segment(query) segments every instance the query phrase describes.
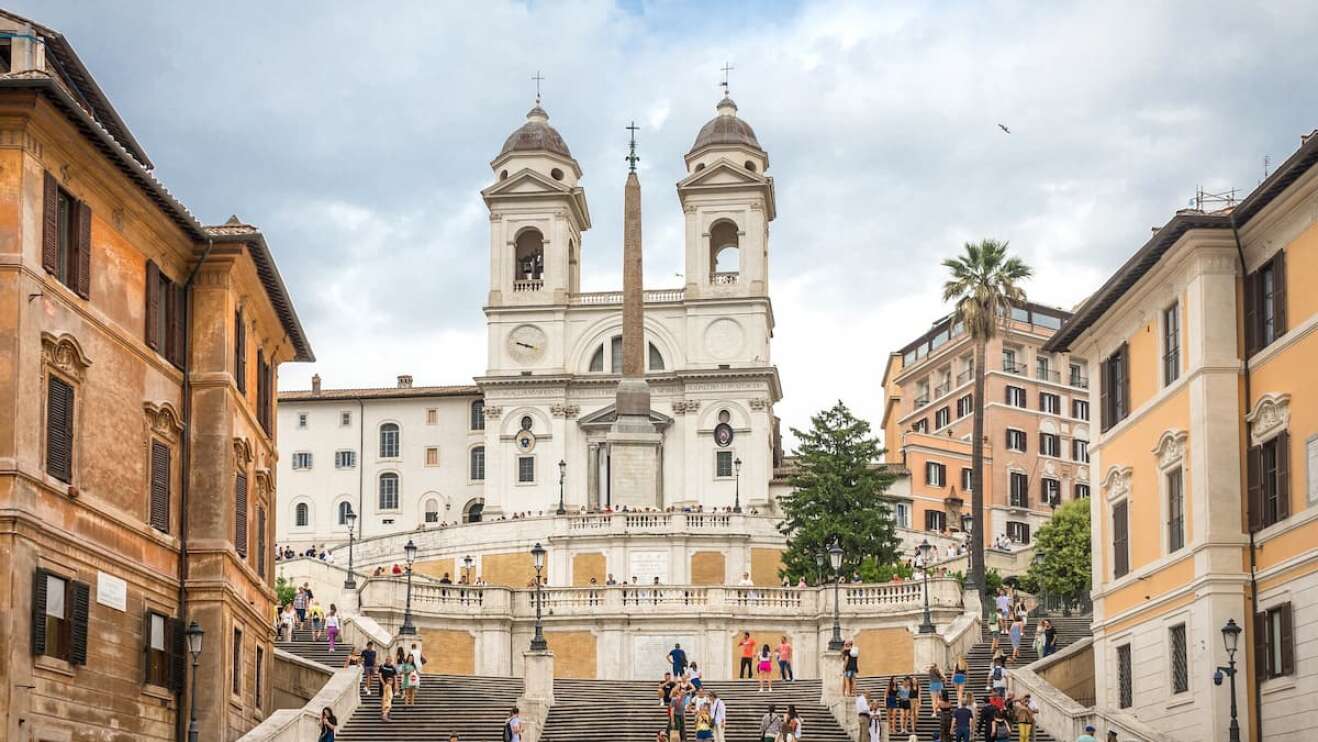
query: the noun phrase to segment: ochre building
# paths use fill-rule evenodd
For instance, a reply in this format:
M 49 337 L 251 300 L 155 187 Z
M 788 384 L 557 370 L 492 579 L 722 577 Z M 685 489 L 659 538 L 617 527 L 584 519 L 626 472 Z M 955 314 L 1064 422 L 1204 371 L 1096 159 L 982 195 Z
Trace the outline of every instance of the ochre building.
M 41 741 L 178 739 L 188 714 L 185 626 L 193 620 L 204 630 L 196 697 L 203 740 L 233 740 L 269 713 L 273 584 L 272 543 L 276 462 L 274 392 L 278 364 L 313 357 L 261 233 L 236 221 L 205 228 L 152 176 L 152 164 L 67 41 L 57 32 L 11 14 L 0 13 L 0 401 L 0 555 L 6 609 L 0 613 L 0 739 Z

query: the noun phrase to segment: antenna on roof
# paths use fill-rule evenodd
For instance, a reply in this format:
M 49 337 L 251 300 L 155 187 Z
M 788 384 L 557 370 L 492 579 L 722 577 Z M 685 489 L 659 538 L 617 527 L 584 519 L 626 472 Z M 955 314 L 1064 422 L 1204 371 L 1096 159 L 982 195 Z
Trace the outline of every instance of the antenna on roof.
M 1237 202 L 1237 189 L 1233 188 L 1222 192 L 1206 192 L 1201 186 L 1196 188 L 1195 196 L 1188 201 L 1192 209 L 1203 212 L 1207 205 L 1211 211 L 1233 208 Z
M 1269 176 L 1270 160 L 1270 155 L 1265 154 L 1263 158 L 1263 179 L 1265 180 Z

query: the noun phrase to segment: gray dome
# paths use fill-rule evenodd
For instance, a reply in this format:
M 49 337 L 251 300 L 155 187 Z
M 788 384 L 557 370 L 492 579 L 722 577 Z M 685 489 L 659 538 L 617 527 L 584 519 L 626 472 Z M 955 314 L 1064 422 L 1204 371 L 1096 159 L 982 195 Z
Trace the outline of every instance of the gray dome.
M 563 137 L 552 127 L 548 124 L 548 115 L 538 104 L 527 113 L 527 122 L 507 138 L 499 155 L 501 157 L 512 152 L 528 152 L 545 151 L 566 157 L 573 158 Z
M 689 154 L 708 146 L 744 146 L 763 153 L 763 151 L 751 126 L 736 116 L 737 106 L 729 97 L 724 97 L 717 106 L 718 115 L 704 125 L 697 136 Z

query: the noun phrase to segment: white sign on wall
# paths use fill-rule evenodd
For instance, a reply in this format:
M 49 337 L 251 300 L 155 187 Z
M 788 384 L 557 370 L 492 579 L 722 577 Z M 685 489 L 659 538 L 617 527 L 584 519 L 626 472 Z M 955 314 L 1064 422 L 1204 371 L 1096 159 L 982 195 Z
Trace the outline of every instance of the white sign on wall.
M 125 580 L 103 572 L 97 572 L 97 602 L 120 611 L 126 611 L 127 584 Z
M 644 634 L 632 636 L 632 662 L 630 668 L 624 668 L 626 677 L 632 679 L 654 680 L 662 677 L 663 673 L 671 671 L 671 665 L 667 658 L 675 643 L 680 643 L 686 652 L 690 661 L 703 662 L 702 658 L 697 657 L 696 646 L 697 639 L 694 635 L 680 634 Z
M 670 555 L 668 551 L 632 551 L 629 556 L 630 571 L 624 578 L 629 582 L 633 576 L 639 585 L 648 585 L 653 583 L 656 577 L 662 585 L 668 583 Z

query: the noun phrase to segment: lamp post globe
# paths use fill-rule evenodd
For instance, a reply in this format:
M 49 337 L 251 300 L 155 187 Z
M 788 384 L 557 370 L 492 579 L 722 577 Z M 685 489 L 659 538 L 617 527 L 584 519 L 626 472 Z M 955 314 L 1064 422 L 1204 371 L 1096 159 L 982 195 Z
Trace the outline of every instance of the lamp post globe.
M 1241 741 L 1236 696 L 1236 662 L 1235 657 L 1242 628 L 1230 617 L 1222 630 L 1224 646 L 1228 656 L 1228 664 L 1226 668 L 1217 668 L 1218 673 L 1227 675 L 1229 679 L 1230 705 L 1229 742 L 1237 742 Z
M 840 609 L 839 594 L 840 570 L 842 563 L 843 551 L 836 539 L 827 551 L 833 572 L 834 592 L 834 616 L 832 636 L 828 644 L 828 650 L 833 651 L 840 651 L 843 647 L 840 625 Z
M 354 546 L 355 526 L 357 519 L 357 515 L 349 504 L 348 509 L 345 515 L 345 519 L 349 532 L 349 554 L 348 575 L 344 583 L 344 589 L 349 590 L 356 590 L 357 586 L 353 569 L 353 558 Z
M 407 581 L 405 611 L 403 623 L 398 632 L 401 635 L 415 636 L 417 632 L 412 622 L 411 609 L 413 565 L 417 554 L 417 547 L 410 538 L 404 547 L 406 568 L 406 577 Z
M 560 475 L 559 479 L 560 497 L 559 505 L 557 511 L 557 515 L 566 515 L 564 492 L 565 473 L 567 466 L 565 460 L 559 460 L 558 465 Z
M 196 680 L 199 656 L 202 651 L 204 631 L 194 619 L 185 631 L 188 649 L 192 659 L 192 666 L 190 712 L 190 718 L 188 730 L 188 742 L 198 742 L 199 734 L 196 712 Z
M 538 541 L 531 550 L 535 572 L 535 592 L 534 596 L 536 612 L 535 632 L 530 644 L 531 651 L 543 652 L 548 650 L 547 642 L 543 634 L 542 611 L 541 575 L 544 565 L 546 551 Z
M 923 574 L 923 620 L 919 628 L 919 634 L 933 634 L 936 630 L 931 618 L 928 589 L 929 581 L 929 554 L 935 547 L 929 543 L 926 537 L 917 547 L 919 554 L 919 565 Z

